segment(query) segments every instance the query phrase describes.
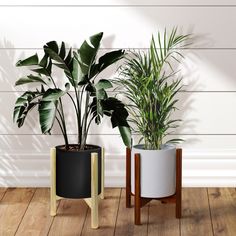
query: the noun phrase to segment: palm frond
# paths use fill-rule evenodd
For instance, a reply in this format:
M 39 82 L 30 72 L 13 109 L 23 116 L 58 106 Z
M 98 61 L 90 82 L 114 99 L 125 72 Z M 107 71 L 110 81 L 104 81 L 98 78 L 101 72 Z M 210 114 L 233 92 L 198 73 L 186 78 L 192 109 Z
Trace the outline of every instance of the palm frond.
M 181 63 L 181 62 L 184 57 L 179 49 L 185 44 L 189 36 L 189 35 L 177 34 L 177 27 L 174 27 L 168 36 L 167 30 L 165 28 L 163 35 L 158 31 L 156 39 L 153 34 L 152 36 L 149 49 L 147 52 L 140 51 L 131 53 L 126 59 L 124 64 L 119 69 L 119 76 L 116 80 L 116 83 L 121 86 L 124 91 L 124 94 L 129 104 L 127 107 L 131 117 L 127 120 L 132 124 L 132 130 L 142 135 L 141 140 L 144 140 L 145 146 L 148 149 L 160 149 L 163 142 L 164 137 L 170 133 L 170 130 L 177 128 L 180 121 L 180 119 L 171 119 L 173 113 L 177 108 L 178 99 L 176 99 L 176 95 L 182 87 L 181 83 L 182 79 L 177 78 L 179 71 L 175 67 L 173 62 Z M 169 141 L 174 142 L 178 141 L 176 138 Z

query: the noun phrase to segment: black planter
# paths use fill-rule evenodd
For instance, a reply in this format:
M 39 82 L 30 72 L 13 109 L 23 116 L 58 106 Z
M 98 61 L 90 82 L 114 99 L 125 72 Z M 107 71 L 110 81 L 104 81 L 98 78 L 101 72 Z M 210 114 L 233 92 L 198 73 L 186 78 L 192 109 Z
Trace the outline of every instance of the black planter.
M 64 146 L 56 146 L 56 195 L 67 198 L 91 198 L 91 153 L 95 152 L 98 153 L 98 194 L 102 193 L 101 192 L 101 147 L 94 145 L 87 145 L 88 149 L 86 150 L 72 151 L 68 151 L 61 148 Z

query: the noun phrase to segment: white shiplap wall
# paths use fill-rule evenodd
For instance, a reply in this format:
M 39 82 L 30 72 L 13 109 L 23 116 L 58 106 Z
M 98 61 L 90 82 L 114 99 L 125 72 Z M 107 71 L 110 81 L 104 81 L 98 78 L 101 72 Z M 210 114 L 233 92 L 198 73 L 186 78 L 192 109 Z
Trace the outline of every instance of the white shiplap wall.
M 100 54 L 111 48 L 141 48 L 145 50 L 148 46 L 151 34 L 166 27 L 178 26 L 183 33 L 192 33 L 195 37 L 195 42 L 192 48 L 185 49 L 186 59 L 181 67 L 187 91 L 180 93 L 180 111 L 175 115 L 183 119 L 183 126 L 177 130 L 175 135 L 184 139 L 183 182 L 184 186 L 236 186 L 236 56 L 236 31 L 234 25 L 236 21 L 236 4 L 234 0 L 122 0 L 103 0 L 99 1 L 91 0 L 60 0 L 54 1 L 0 0 L 0 27 L 1 31 L 0 42 L 0 186 L 49 186 L 49 148 L 63 142 L 57 127 L 52 136 L 42 136 L 33 112 L 22 129 L 18 129 L 12 122 L 12 112 L 16 98 L 25 87 L 17 88 L 13 86 L 15 81 L 23 72 L 14 66 L 17 60 L 37 51 L 40 55 L 43 44 L 51 40 L 64 41 L 76 47 L 88 36 L 100 31 L 106 33 Z M 106 119 L 101 127 L 94 125 L 89 136 L 89 142 L 104 146 L 106 150 L 106 186 L 120 186 L 124 185 L 125 166 L 124 157 L 125 150 L 117 131 L 110 128 Z M 75 138 L 75 130 L 70 124 L 69 128 L 71 143 Z M 109 77 L 113 76 L 111 68 L 103 77 Z M 73 122 L 69 106 L 66 111 Z

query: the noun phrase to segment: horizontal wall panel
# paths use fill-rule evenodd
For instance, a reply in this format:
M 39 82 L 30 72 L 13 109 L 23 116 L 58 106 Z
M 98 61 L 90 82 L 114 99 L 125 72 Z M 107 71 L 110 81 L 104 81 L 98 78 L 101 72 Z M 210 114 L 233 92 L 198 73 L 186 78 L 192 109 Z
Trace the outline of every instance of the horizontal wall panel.
M 184 90 L 191 91 L 236 91 L 236 72 L 235 68 L 236 54 L 236 50 L 199 50 L 193 49 L 191 50 L 183 50 L 181 51 L 185 57 L 181 64 L 176 68 L 181 70 L 179 75 L 183 77 Z M 0 91 L 24 91 L 33 86 L 27 86 L 27 85 L 15 87 L 14 84 L 17 79 L 32 72 L 24 67 L 17 68 L 15 65 L 18 60 L 23 59 L 36 53 L 37 52 L 40 58 L 43 56 L 43 50 L 3 49 L 0 52 Z M 103 78 L 110 79 L 118 76 L 117 69 L 122 63 L 122 61 L 109 67 L 96 78 L 99 79 Z M 59 85 L 63 87 L 65 82 L 69 82 L 67 80 L 63 80 L 63 74 L 61 70 L 55 68 L 54 76 Z M 100 56 L 111 50 L 100 49 L 98 56 Z
M 37 7 L 13 8 L 0 8 L 0 18 L 1 38 L 7 40 L 16 48 L 40 48 L 43 42 L 54 40 L 63 40 L 70 44 L 75 46 L 79 45 L 85 37 L 101 31 L 105 31 L 105 36 L 102 47 L 107 48 L 139 48 L 148 47 L 151 35 L 159 30 L 164 30 L 165 27 L 170 28 L 177 25 L 185 33 L 193 33 L 196 37 L 193 47 L 210 48 L 236 48 L 236 33 L 228 26 L 236 21 L 235 7 L 214 8 L 178 7 L 131 7 L 127 8 L 111 7 L 85 7 L 81 8 L 69 7 L 65 8 L 51 7 L 45 7 L 35 8 Z M 54 20 L 49 23 L 48 18 L 43 16 L 49 16 Z M 18 30 L 16 30 L 16 21 L 18 26 Z
M 235 187 L 236 181 L 236 174 L 235 170 L 236 166 L 236 159 L 230 156 L 236 156 L 236 150 L 226 150 L 221 152 L 217 152 L 217 158 L 212 158 L 213 152 L 209 151 L 201 152 L 201 158 L 199 158 L 198 153 L 194 151 L 194 157 L 191 152 L 184 149 L 183 152 L 183 187 L 218 187 L 220 186 Z M 1 156 L 0 169 L 0 186 L 11 187 L 20 186 L 35 187 L 46 187 L 50 186 L 50 164 L 49 151 L 35 154 L 30 153 L 18 154 L 16 153 L 9 156 Z M 125 187 L 125 158 L 124 153 L 120 155 L 110 155 L 106 153 L 105 156 L 105 187 Z
M 96 0 L 66 0 L 68 1 L 62 0 L 33 0 L 35 1 L 27 0 L 21 0 L 20 2 L 16 0 L 2 0 L 0 5 L 37 5 L 74 5 L 83 6 L 92 5 L 109 5 L 116 6 L 123 5 L 127 6 L 138 5 L 177 5 L 175 6 L 182 5 L 214 5 L 218 5 L 222 6 L 227 5 L 234 5 L 236 1 L 232 0 L 179 0 L 127 0 L 99 0 L 99 2 Z
M 236 93 L 179 93 L 179 104 L 177 105 L 178 109 L 173 117 L 182 119 L 182 126 L 176 130 L 177 133 L 184 134 L 236 134 Z
M 182 90 L 193 91 L 236 91 L 236 72 L 235 68 L 236 54 L 236 50 L 193 50 L 185 50 L 182 52 L 185 58 L 180 65 L 179 68 L 181 70 L 180 74 L 183 79 L 183 84 L 186 85 Z
M 235 170 L 236 166 L 236 149 L 228 150 L 215 150 L 218 152 L 202 150 L 201 152 L 197 151 L 191 152 L 184 148 L 183 151 L 183 187 L 217 187 L 222 186 L 235 187 L 236 179 L 236 174 Z M 13 153 L 7 156 L 5 155 L 1 155 L 0 170 L 0 186 L 16 187 L 14 186 L 43 187 L 50 186 L 50 163 L 49 152 L 33 153 Z M 125 187 L 125 153 L 115 155 L 105 154 L 105 187 Z
M 182 119 L 182 125 L 175 132 L 178 134 L 236 134 L 236 93 L 203 93 L 199 92 L 191 93 L 179 93 L 179 101 L 178 108 L 180 109 L 175 112 L 173 118 L 178 119 Z M 17 128 L 17 125 L 12 123 L 12 113 L 17 94 L 15 93 L 2 93 L 0 97 L 0 105 L 1 109 L 0 118 L 0 134 L 41 134 L 40 127 L 39 129 L 37 110 L 33 111 L 27 118 L 24 126 L 20 129 Z M 76 118 L 74 114 L 74 109 L 71 103 L 70 104 L 68 96 L 64 103 L 65 112 L 68 122 L 68 134 L 76 134 Z M 101 126 L 94 124 L 91 126 L 90 133 L 95 134 L 118 134 L 118 129 L 112 129 L 109 119 L 107 117 L 103 122 Z M 55 129 L 53 133 L 60 133 L 59 129 L 56 123 Z M 6 101 L 9 106 L 6 106 Z
M 3 158 L 8 160 L 10 159 L 14 160 L 24 158 L 29 159 L 32 157 L 33 159 L 35 155 L 45 155 L 45 153 L 49 153 L 50 148 L 58 145 L 63 144 L 63 137 L 60 135 L 55 136 L 43 135 L 13 135 L 9 136 L 5 135 L 0 135 L 0 141 L 1 159 Z M 236 135 L 182 135 L 178 136 L 172 136 L 167 138 L 181 138 L 185 140 L 180 146 L 191 156 L 192 152 L 196 158 L 204 158 L 205 152 L 208 152 L 208 156 L 210 154 L 213 159 L 218 157 L 219 153 L 223 153 L 220 157 L 224 156 L 224 152 L 228 152 L 230 151 L 234 153 L 233 159 L 235 158 L 236 148 Z M 107 155 L 111 157 L 121 156 L 125 156 L 125 147 L 119 135 L 89 135 L 87 143 L 99 145 L 104 147 Z M 77 143 L 76 135 L 69 135 L 70 143 Z M 137 144 L 138 137 L 134 137 L 134 144 Z

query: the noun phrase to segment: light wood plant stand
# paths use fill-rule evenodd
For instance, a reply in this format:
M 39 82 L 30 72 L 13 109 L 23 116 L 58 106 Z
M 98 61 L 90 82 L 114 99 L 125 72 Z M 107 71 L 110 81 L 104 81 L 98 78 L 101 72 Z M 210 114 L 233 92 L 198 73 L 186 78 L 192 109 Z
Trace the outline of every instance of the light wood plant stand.
M 141 183 L 140 185 L 141 175 L 140 168 L 141 164 L 140 159 L 140 155 L 139 153 L 135 153 L 134 160 L 135 171 L 134 175 L 135 183 L 134 182 L 135 186 L 134 194 L 131 193 L 131 149 L 127 148 L 126 151 L 126 208 L 130 208 L 131 206 L 131 197 L 133 194 L 134 198 L 134 219 L 135 225 L 140 225 L 141 223 L 141 215 L 140 215 L 142 207 L 152 200 L 158 200 L 162 202 L 163 203 L 175 203 L 176 205 L 176 218 L 181 218 L 182 209 L 181 205 L 182 201 L 182 149 L 176 149 L 176 193 L 173 195 L 168 197 L 160 198 L 147 198 L 141 197 Z
M 104 150 L 102 147 L 101 164 L 101 192 L 98 196 L 98 154 L 96 153 L 91 153 L 91 198 L 84 198 L 85 201 L 90 208 L 91 210 L 91 228 L 96 229 L 99 227 L 98 214 L 98 204 L 100 199 L 104 199 Z M 56 201 L 62 199 L 63 199 L 63 197 L 57 196 L 56 193 L 56 148 L 51 148 L 50 154 L 51 160 L 51 181 L 50 202 L 50 215 L 52 216 L 56 216 Z

